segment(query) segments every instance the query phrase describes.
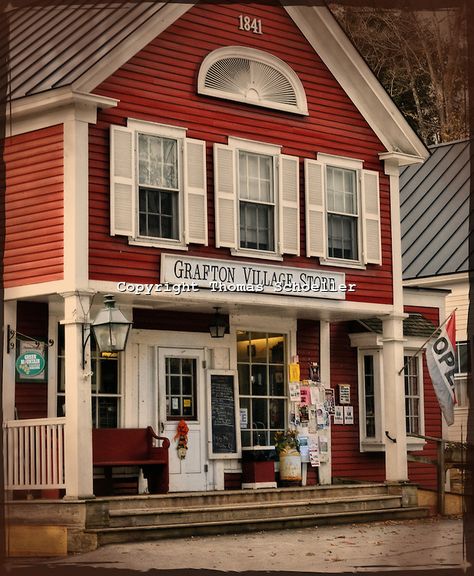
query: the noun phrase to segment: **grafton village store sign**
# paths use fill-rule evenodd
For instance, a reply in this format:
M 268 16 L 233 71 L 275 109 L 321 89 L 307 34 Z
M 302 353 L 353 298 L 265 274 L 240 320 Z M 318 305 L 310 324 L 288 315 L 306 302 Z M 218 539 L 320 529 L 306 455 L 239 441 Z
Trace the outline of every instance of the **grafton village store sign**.
M 345 299 L 346 292 L 355 290 L 355 284 L 345 284 L 345 274 L 337 272 L 322 272 L 306 269 L 254 264 L 250 263 L 191 257 L 180 257 L 165 254 L 161 255 L 161 277 L 162 283 L 170 285 L 190 285 L 194 291 L 202 288 L 217 292 L 246 292 L 302 296 L 318 298 Z M 162 291 L 158 288 L 152 288 L 151 292 Z

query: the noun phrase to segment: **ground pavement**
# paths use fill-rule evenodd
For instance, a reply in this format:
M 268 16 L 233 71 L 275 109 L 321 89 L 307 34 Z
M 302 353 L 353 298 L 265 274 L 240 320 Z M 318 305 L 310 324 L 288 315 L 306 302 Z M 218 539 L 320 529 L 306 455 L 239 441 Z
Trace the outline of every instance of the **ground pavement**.
M 264 572 L 341 573 L 392 571 L 417 571 L 423 568 L 439 574 L 441 569 L 453 568 L 459 570 L 466 567 L 463 548 L 463 523 L 461 518 L 440 518 L 436 517 L 419 520 L 395 521 L 282 530 L 234 535 L 208 536 L 104 546 L 93 552 L 56 560 L 12 561 L 9 572 L 14 576 L 29 566 L 31 575 L 35 574 L 34 565 L 43 575 L 43 569 L 49 567 L 52 574 L 78 574 L 86 576 L 95 574 L 95 568 L 101 568 L 105 574 L 111 569 L 126 569 L 130 571 L 178 570 L 177 574 L 190 574 L 193 569 L 227 572 L 260 571 Z

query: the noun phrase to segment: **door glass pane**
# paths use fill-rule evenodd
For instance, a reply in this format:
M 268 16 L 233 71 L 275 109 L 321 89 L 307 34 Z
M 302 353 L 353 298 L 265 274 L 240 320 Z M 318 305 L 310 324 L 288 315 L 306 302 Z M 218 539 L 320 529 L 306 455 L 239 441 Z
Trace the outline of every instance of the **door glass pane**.
M 197 360 L 194 358 L 168 357 L 165 360 L 165 377 L 167 385 L 166 392 L 167 419 L 176 420 L 183 418 L 190 420 L 196 420 L 198 416 L 196 404 L 197 384 Z

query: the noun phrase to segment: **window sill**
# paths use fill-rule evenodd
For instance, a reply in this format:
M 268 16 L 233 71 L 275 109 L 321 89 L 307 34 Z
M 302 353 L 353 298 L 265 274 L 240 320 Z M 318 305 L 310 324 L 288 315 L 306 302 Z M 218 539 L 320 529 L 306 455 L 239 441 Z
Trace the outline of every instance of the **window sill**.
M 407 438 L 407 451 L 418 451 L 423 450 L 424 446 L 426 445 L 426 441 L 419 439 L 421 440 L 413 441 L 409 441 Z
M 366 440 L 360 442 L 360 452 L 385 452 L 386 449 L 384 441 L 372 440 Z M 407 451 L 418 451 L 423 450 L 424 446 L 426 445 L 426 441 L 422 440 L 410 441 L 407 438 Z
M 142 246 L 158 248 L 165 249 L 171 249 L 175 250 L 188 251 L 188 247 L 179 241 L 168 241 L 158 239 L 138 238 L 134 239 L 134 238 L 129 237 L 128 241 L 129 245 L 136 246 Z
M 275 253 L 262 251 L 252 250 L 247 250 L 243 249 L 239 250 L 235 249 L 231 249 L 231 255 L 238 257 L 250 258 L 270 260 L 277 261 L 283 261 L 283 257 L 280 255 Z
M 328 259 L 320 258 L 320 264 L 323 266 L 330 266 L 344 268 L 350 268 L 354 269 L 365 270 L 367 267 L 359 262 L 346 260 Z
M 385 452 L 385 442 L 382 440 L 370 439 L 372 440 L 365 440 L 360 442 L 360 452 Z

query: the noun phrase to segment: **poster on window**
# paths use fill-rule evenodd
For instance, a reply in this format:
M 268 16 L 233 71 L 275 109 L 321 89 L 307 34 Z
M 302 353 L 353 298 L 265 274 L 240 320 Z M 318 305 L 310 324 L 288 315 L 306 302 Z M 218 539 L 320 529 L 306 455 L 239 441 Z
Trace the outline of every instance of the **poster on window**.
M 248 427 L 248 409 L 246 408 L 241 408 L 240 411 L 240 425 L 241 429 L 247 429 Z
M 333 420 L 334 424 L 344 424 L 344 415 L 343 406 L 336 405 L 335 407 L 334 418 Z
M 344 424 L 354 424 L 354 419 L 353 406 L 344 406 Z
M 300 386 L 299 382 L 290 382 L 289 385 L 289 391 L 290 401 L 293 402 L 298 402 L 298 404 L 301 400 L 300 390 Z

